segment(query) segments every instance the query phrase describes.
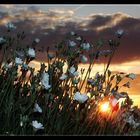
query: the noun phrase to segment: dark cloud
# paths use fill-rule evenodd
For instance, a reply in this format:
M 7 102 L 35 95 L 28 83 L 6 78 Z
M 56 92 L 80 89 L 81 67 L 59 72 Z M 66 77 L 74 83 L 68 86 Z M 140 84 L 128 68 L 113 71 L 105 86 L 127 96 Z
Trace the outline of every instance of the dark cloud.
M 75 19 L 72 18 L 74 12 L 70 11 L 49 11 L 45 12 L 30 6 L 29 11 L 27 11 L 22 9 L 12 16 L 6 12 L 0 12 L 1 22 L 0 23 L 4 23 L 1 21 L 3 20 L 11 21 L 15 23 L 19 31 L 24 30 L 27 35 L 28 36 L 26 42 L 30 42 L 36 37 L 41 39 L 40 46 L 45 49 L 49 46 L 50 46 L 55 43 L 53 42 L 61 41 L 65 37 L 68 32 L 73 31 L 78 32 L 76 33 L 80 34 L 88 40 L 93 42 L 101 38 L 110 39 L 114 37 L 115 33 L 118 29 L 123 29 L 125 32 L 125 34 L 121 41 L 121 44 L 118 49 L 114 57 L 113 62 L 114 63 L 121 63 L 135 60 L 140 59 L 140 38 L 139 40 L 140 34 L 140 19 L 131 17 L 123 13 L 118 13 L 110 15 L 91 15 L 85 19 L 81 19 L 81 21 L 80 22 Z M 38 60 L 43 60 L 45 55 L 40 54 L 42 55 L 39 55 Z M 4 28 L 2 24 L 0 28 Z M 0 35 L 4 34 L 0 31 Z
M 88 24 L 87 25 L 88 28 L 93 28 L 93 29 L 98 27 L 103 26 L 110 23 L 112 19 L 112 17 L 110 16 L 94 15 L 90 17 L 90 20 Z

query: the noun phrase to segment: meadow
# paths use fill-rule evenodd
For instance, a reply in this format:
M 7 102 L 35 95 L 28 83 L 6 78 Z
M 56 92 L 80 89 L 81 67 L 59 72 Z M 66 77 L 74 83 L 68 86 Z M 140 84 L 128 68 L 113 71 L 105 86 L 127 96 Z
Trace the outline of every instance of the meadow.
M 0 37 L 0 49 L 1 53 L 0 68 L 0 126 L 0 135 L 80 135 L 140 135 L 140 110 L 137 106 L 133 106 L 133 101 L 129 96 L 127 92 L 120 91 L 121 87 L 130 88 L 130 80 L 134 80 L 136 75 L 133 73 L 127 73 L 120 72 L 116 73 L 112 73 L 109 69 L 113 57 L 120 44 L 124 34 L 123 30 L 117 30 L 112 38 L 107 40 L 100 39 L 94 42 L 88 42 L 82 37 L 84 36 L 78 34 L 73 31 L 67 34 L 65 38 L 60 42 L 53 46 L 48 47 L 46 51 L 47 63 L 40 63 L 40 67 L 37 71 L 29 65 L 30 63 L 36 59 L 36 54 L 40 39 L 36 38 L 27 46 L 23 45 L 24 39 L 27 37 L 25 31 L 19 32 L 14 37 L 12 33 L 16 32 L 17 28 L 14 24 L 8 23 L 5 28 L 6 34 Z M 97 72 L 94 76 L 90 76 L 94 71 L 94 67 L 99 58 L 105 59 L 104 69 L 104 73 Z M 89 65 L 86 72 L 84 68 L 79 67 L 81 63 Z M 129 82 L 123 83 L 124 78 Z M 121 98 L 124 101 L 120 102 Z

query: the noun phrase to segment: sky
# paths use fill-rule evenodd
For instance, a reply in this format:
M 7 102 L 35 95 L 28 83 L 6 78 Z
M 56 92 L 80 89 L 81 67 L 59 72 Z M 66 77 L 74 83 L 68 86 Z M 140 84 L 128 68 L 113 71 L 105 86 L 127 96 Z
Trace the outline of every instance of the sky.
M 27 42 L 31 42 L 32 39 L 37 37 L 41 39 L 40 45 L 44 49 L 49 46 L 50 46 L 56 42 L 62 40 L 68 32 L 73 31 L 84 36 L 87 40 L 93 42 L 99 38 L 103 38 L 107 39 L 111 38 L 118 29 L 123 29 L 125 33 L 122 39 L 121 44 L 115 55 L 110 69 L 113 71 L 120 71 L 128 73 L 134 73 L 138 75 L 135 80 L 131 82 L 131 89 L 129 89 L 130 94 L 136 95 L 140 95 L 140 13 L 140 5 L 130 5 L 132 4 L 126 5 L 104 5 L 98 4 L 100 5 L 89 4 L 91 5 L 79 4 L 81 5 L 76 4 L 70 5 L 71 4 L 58 5 L 54 4 L 50 5 L 45 4 L 35 5 L 21 5 L 0 5 L 0 35 L 3 35 L 4 25 L 9 22 L 13 22 L 17 26 L 19 31 L 24 30 L 28 36 Z M 35 61 L 33 65 L 37 67 L 40 61 L 46 61 L 45 53 L 39 52 L 36 62 Z M 95 71 L 100 69 L 101 65 L 97 65 L 97 66 Z

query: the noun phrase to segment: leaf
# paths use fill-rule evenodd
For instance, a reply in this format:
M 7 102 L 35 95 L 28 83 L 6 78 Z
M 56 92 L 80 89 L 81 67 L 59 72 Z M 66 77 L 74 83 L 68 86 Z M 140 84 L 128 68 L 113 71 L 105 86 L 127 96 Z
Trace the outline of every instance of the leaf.
M 126 92 L 121 92 L 120 94 L 127 97 L 128 95 L 128 93 Z
M 108 77 L 110 77 L 111 73 L 110 69 L 109 71 L 108 69 Z
M 112 81 L 114 79 L 115 75 L 113 75 L 112 77 L 111 75 L 110 81 Z
M 105 96 L 109 94 L 110 93 L 110 89 L 112 85 L 113 84 L 108 84 L 107 88 L 106 89 L 104 94 Z
M 122 79 L 120 75 L 116 75 L 118 76 L 116 77 L 117 79 L 118 84 Z
M 123 85 L 123 86 L 129 88 L 130 88 L 130 82 L 128 82 Z

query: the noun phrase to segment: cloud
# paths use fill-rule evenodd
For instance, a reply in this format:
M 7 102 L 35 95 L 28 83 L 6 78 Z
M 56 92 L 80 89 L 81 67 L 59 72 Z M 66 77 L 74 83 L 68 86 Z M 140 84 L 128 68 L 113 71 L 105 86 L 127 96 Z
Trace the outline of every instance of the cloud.
M 15 6 L 16 5 L 10 4 L 1 4 L 0 7 L 0 11 L 4 11 L 13 9 Z
M 92 14 L 87 17 L 86 20 L 81 21 L 81 26 L 83 25 L 84 28 L 86 26 L 88 30 L 94 30 L 98 31 L 98 32 L 108 28 L 111 28 L 115 26 L 120 22 L 123 20 L 129 18 L 127 17 L 131 17 L 129 15 L 119 12 L 118 13 L 110 14 L 105 14 L 107 15 L 101 14 Z
M 44 28 L 52 28 L 50 29 L 56 28 L 54 27 L 58 25 L 60 26 L 64 26 L 65 24 L 65 22 L 71 21 L 73 20 L 72 17 L 74 13 L 74 11 L 70 10 L 65 11 L 63 10 L 49 10 L 45 11 L 40 9 L 39 6 L 30 6 L 24 5 L 22 6 L 18 5 L 20 6 L 15 5 L 11 6 L 11 7 L 7 5 L 8 6 L 2 5 L 1 8 L 0 12 L 3 13 L 7 14 L 9 17 L 7 18 L 7 22 L 12 22 L 18 22 L 26 20 L 35 21 L 34 23 L 36 23 L 33 25 L 38 25 Z M 7 23 L 5 22 L 0 22 L 4 24 Z M 12 8 L 13 7 L 15 8 Z
M 1 17 L 0 24 L 1 28 L 3 28 L 3 25 L 10 21 L 15 23 L 17 25 L 18 29 L 19 30 L 23 30 L 27 33 L 28 37 L 28 41 L 32 42 L 30 40 L 36 37 L 37 37 L 41 39 L 41 41 L 40 45 L 46 47 L 50 46 L 56 42 L 62 40 L 68 32 L 73 31 L 77 32 L 79 34 L 83 35 L 88 41 L 92 41 L 93 43 L 98 39 L 102 38 L 109 39 L 114 37 L 115 32 L 119 29 L 123 29 L 125 32 L 125 34 L 121 41 L 121 44 L 116 53 L 113 60 L 113 63 L 117 63 L 117 64 L 126 62 L 130 61 L 134 61 L 140 59 L 140 46 L 139 48 L 140 42 L 140 38 L 139 40 L 140 32 L 140 19 L 138 18 L 134 18 L 124 13 L 119 12 L 117 13 L 109 14 L 105 15 L 101 14 L 92 14 L 87 17 L 86 17 L 79 19 L 79 17 L 74 17 L 74 10 L 57 10 L 59 9 L 45 11 L 40 9 L 39 7 L 31 6 L 25 6 L 5 7 L 3 5 L 3 8 L 9 8 L 9 12 L 2 10 L 0 10 L 0 19 Z M 39 55 L 38 60 L 42 60 L 44 59 L 43 55 Z M 1 32 L 0 32 L 1 35 L 3 33 Z M 19 7 L 17 8 L 14 7 Z
M 0 15 L 0 25 L 3 25 L 7 23 L 11 20 L 12 20 L 12 16 L 5 12 L 2 12 L 1 10 Z

